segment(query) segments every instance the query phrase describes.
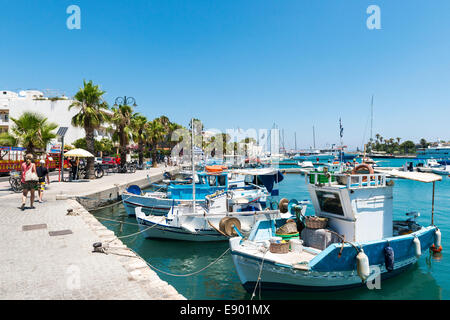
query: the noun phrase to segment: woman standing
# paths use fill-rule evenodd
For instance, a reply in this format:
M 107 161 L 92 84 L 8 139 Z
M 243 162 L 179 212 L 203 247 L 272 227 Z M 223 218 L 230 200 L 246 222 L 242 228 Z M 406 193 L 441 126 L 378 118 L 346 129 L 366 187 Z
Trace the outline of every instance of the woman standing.
M 36 208 L 33 205 L 35 195 L 35 191 L 37 187 L 38 178 L 35 164 L 32 162 L 33 158 L 33 154 L 27 154 L 25 158 L 25 162 L 22 164 L 21 169 L 22 173 L 22 177 L 21 181 L 23 186 L 23 192 L 21 210 L 23 211 L 25 208 L 25 204 L 27 197 L 28 191 L 30 191 L 30 208 L 32 209 Z

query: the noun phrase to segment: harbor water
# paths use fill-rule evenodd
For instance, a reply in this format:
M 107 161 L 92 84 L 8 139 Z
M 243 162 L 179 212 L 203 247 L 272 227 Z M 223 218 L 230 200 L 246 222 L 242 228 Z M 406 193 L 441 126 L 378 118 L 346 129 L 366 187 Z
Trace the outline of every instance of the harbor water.
M 217 260 L 229 247 L 228 242 L 196 243 L 165 240 L 146 239 L 140 234 L 130 237 L 126 237 L 121 240 L 155 268 L 160 278 L 174 286 L 177 291 L 188 299 L 228 299 L 233 300 L 250 299 L 251 295 L 244 290 L 237 275 L 229 251 Z M 444 176 L 442 181 L 436 183 L 434 223 L 441 229 L 443 250 L 442 255 L 434 257 L 427 251 L 423 253 L 418 262 L 402 274 L 381 282 L 381 289 L 370 290 L 366 287 L 334 292 L 303 293 L 299 292 L 256 292 L 255 299 L 391 299 L 407 300 L 412 299 L 450 299 L 450 261 L 449 257 L 450 229 L 450 178 Z M 406 219 L 405 212 L 420 211 L 419 224 L 426 226 L 431 223 L 432 184 L 423 183 L 398 179 L 394 179 L 394 219 Z M 138 231 L 135 218 L 128 217 L 121 203 L 92 212 L 103 224 L 119 236 L 125 236 Z M 304 176 L 296 174 L 286 174 L 284 179 L 279 185 L 280 197 L 300 200 L 309 199 Z M 396 166 L 402 165 L 406 160 L 393 159 Z M 307 210 L 307 214 L 314 214 L 311 204 Z M 389 161 L 385 166 L 394 166 Z

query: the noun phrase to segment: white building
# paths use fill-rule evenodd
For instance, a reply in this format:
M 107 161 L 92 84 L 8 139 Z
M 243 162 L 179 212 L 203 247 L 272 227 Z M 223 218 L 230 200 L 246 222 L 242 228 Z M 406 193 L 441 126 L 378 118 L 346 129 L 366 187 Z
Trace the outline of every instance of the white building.
M 79 128 L 72 126 L 71 121 L 72 117 L 77 113 L 78 109 L 72 108 L 69 112 L 68 108 L 74 101 L 63 95 L 52 97 L 46 97 L 43 92 L 35 90 L 25 90 L 18 93 L 10 91 L 0 91 L 0 133 L 9 130 L 14 123 L 10 118 L 18 118 L 26 111 L 36 112 L 41 114 L 47 118 L 49 122 L 55 123 L 60 127 L 68 127 L 64 140 L 64 144 L 72 144 L 75 140 L 85 137 L 85 132 L 83 128 Z M 95 132 L 96 139 L 111 138 L 111 135 L 106 128 L 102 128 Z M 54 141 L 55 144 L 61 141 Z

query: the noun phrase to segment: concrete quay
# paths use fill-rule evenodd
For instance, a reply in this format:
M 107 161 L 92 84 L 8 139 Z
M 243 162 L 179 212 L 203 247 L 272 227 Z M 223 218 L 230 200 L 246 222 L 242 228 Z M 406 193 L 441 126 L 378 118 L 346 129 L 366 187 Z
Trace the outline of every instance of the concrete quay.
M 151 180 L 157 180 L 165 172 L 165 168 L 154 168 L 130 174 L 116 174 L 87 182 L 61 182 L 51 181 L 50 188 L 44 194 L 45 203 L 35 203 L 35 209 L 29 208 L 29 198 L 24 211 L 20 211 L 21 194 L 5 193 L 5 187 L 0 184 L 0 214 L 2 220 L 0 227 L 0 300 L 16 299 L 23 300 L 135 300 L 139 299 L 156 300 L 177 300 L 185 298 L 147 266 L 146 262 L 129 249 L 109 230 L 104 226 L 77 201 L 75 197 L 85 197 L 91 199 L 90 206 L 100 202 L 100 197 L 107 193 L 112 193 L 108 200 L 113 200 L 129 184 L 140 184 L 144 187 L 150 183 L 147 177 L 147 173 Z M 107 254 L 93 251 L 94 242 L 101 242 L 109 247 Z M 166 168 L 171 171 L 178 168 Z

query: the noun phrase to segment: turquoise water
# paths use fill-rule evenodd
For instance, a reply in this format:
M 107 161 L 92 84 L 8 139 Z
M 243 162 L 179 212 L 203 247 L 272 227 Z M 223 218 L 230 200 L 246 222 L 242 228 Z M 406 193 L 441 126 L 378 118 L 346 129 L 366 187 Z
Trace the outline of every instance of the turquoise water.
M 229 252 L 210 267 L 198 274 L 186 278 L 179 275 L 196 272 L 216 260 L 228 247 L 228 242 L 204 243 L 194 243 L 164 240 L 154 240 L 146 239 L 139 235 L 122 239 L 124 243 L 134 250 L 153 266 L 165 272 L 178 275 L 174 276 L 157 271 L 160 277 L 172 285 L 183 295 L 189 299 L 250 299 L 250 295 L 242 287 L 235 271 Z M 329 293 L 306 293 L 262 292 L 261 299 L 450 299 L 450 262 L 448 249 L 450 241 L 450 178 L 445 177 L 442 182 L 436 182 L 435 224 L 441 229 L 442 235 L 443 254 L 440 259 L 432 258 L 428 251 L 424 253 L 417 263 L 401 275 L 381 282 L 381 290 L 370 290 L 365 287 Z M 394 197 L 395 218 L 403 219 L 405 212 L 418 211 L 422 214 L 417 220 L 423 225 L 429 225 L 431 220 L 432 185 L 399 179 L 395 180 Z M 122 229 L 118 223 L 100 220 L 119 236 L 131 234 L 138 231 L 135 218 L 128 218 L 121 203 L 114 206 L 92 212 L 95 216 L 127 222 L 132 224 L 124 224 Z M 298 200 L 309 199 L 304 176 L 296 174 L 287 174 L 279 186 L 281 196 L 290 199 L 294 198 Z M 306 213 L 312 214 L 314 210 L 309 206 Z
M 413 162 L 415 166 L 419 161 L 414 159 L 398 158 L 375 158 L 374 161 L 381 167 L 399 167 L 403 166 L 406 162 Z M 279 166 L 280 169 L 287 168 L 298 168 L 298 161 L 294 160 L 285 160 L 280 163 Z M 356 160 L 357 162 L 361 162 L 361 158 L 357 158 Z

